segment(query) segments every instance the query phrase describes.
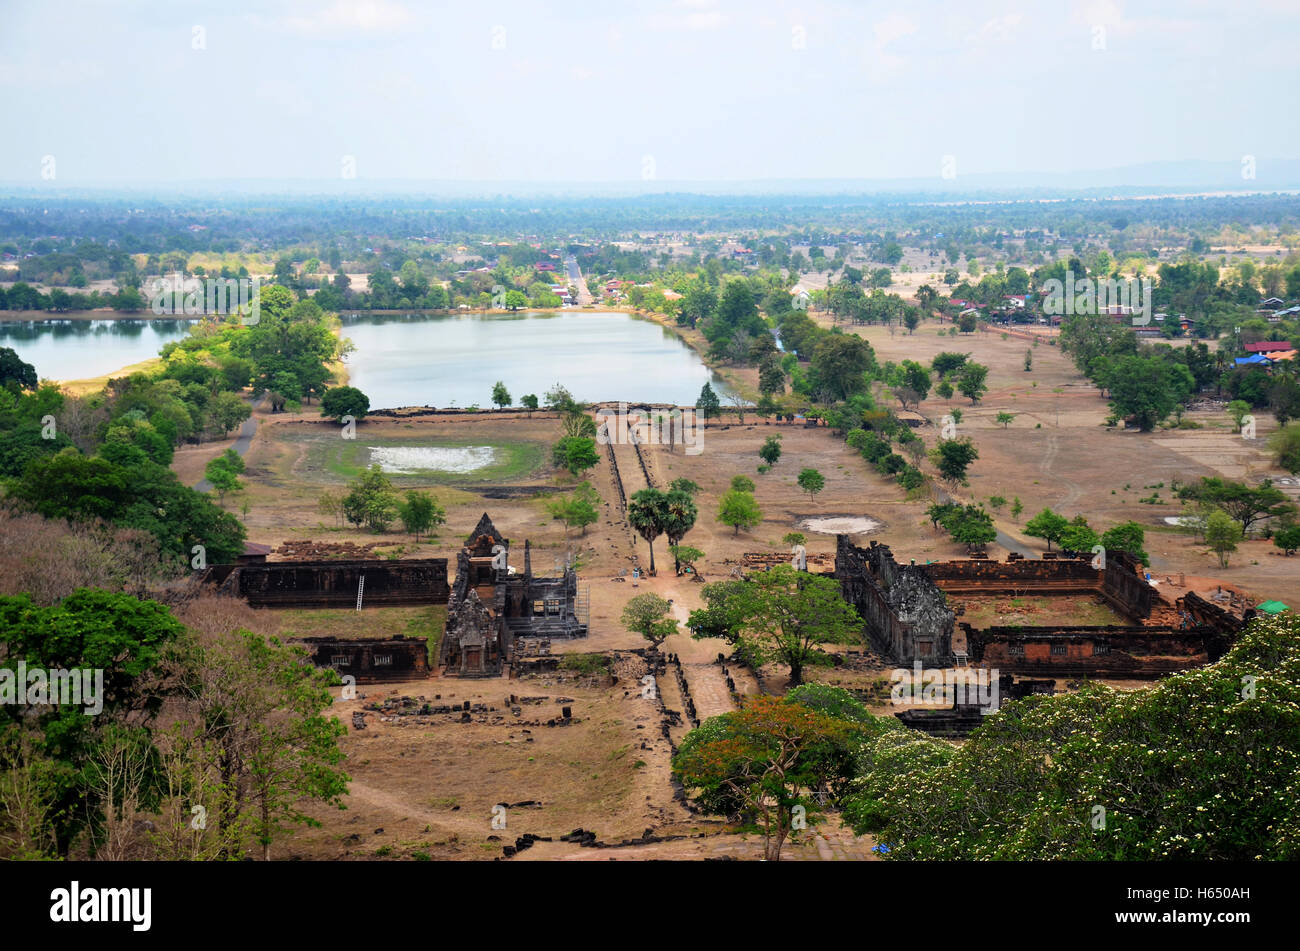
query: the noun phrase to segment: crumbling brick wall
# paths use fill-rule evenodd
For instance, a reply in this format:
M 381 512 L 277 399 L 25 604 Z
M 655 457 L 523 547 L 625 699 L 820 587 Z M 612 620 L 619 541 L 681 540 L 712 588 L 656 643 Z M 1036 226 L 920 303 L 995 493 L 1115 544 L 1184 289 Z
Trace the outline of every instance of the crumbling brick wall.
M 341 639 L 325 637 L 309 637 L 292 641 L 308 649 L 311 660 L 317 667 L 332 668 L 342 676 L 352 675 L 358 684 L 405 680 L 429 677 L 428 643 L 422 638 L 407 638 L 399 634 L 391 638 L 371 638 Z
M 272 562 L 260 565 L 239 565 L 225 580 L 231 592 L 245 598 L 250 605 L 316 608 L 355 606 L 360 578 L 364 575 L 363 605 L 446 604 L 450 593 L 446 559 L 417 559 L 397 561 L 380 560 L 297 562 Z
M 1004 562 L 980 560 L 937 562 L 922 566 L 934 582 L 944 591 L 958 593 L 973 591 L 990 594 L 1035 592 L 1044 594 L 1057 593 L 1075 593 L 1099 588 L 1101 583 L 1100 573 L 1085 559 L 1070 558 L 1055 560 L 1026 559 Z
M 956 615 L 947 607 L 946 598 L 922 567 L 898 565 L 889 548 L 873 541 L 866 550 L 853 545 L 847 536 L 838 535 L 834 577 L 840 583 L 842 595 L 858 612 L 863 619 L 872 645 L 894 661 L 901 663 L 923 662 L 944 663 L 951 658 L 951 639 Z
M 1171 627 L 1113 626 L 999 626 L 977 629 L 964 622 L 959 626 L 966 635 L 971 661 L 990 668 L 1018 673 L 1121 678 L 1149 678 L 1199 666 L 1211 661 L 1208 629 L 1179 630 Z
M 1155 590 L 1146 579 L 1143 566 L 1135 557 L 1125 552 L 1116 551 L 1107 553 L 1107 562 L 1103 575 L 1101 593 L 1115 608 L 1128 617 L 1138 620 L 1143 620 L 1150 617 L 1156 594 Z

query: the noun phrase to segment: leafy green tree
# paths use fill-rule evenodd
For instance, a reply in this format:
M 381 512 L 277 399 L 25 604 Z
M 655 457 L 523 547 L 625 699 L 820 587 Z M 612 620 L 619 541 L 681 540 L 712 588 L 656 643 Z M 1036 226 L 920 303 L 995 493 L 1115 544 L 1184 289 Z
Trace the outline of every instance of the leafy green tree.
M 1065 517 L 1045 508 L 1037 515 L 1031 518 L 1026 524 L 1024 530 L 1025 534 L 1030 536 L 1044 539 L 1048 545 L 1048 550 L 1051 550 L 1053 542 L 1060 542 L 1069 522 Z
M 221 431 L 223 435 L 227 435 L 251 416 L 251 406 L 236 393 L 223 391 L 212 398 L 210 405 L 209 416 L 215 426 Z
M 506 292 L 504 296 L 504 308 L 510 311 L 514 311 L 529 306 L 529 302 L 525 293 L 517 289 L 513 289 Z
M 669 551 L 678 566 L 679 573 L 684 569 L 695 573 L 695 564 L 704 558 L 705 553 L 700 549 L 685 545 L 671 545 Z
M 811 364 L 811 386 L 816 396 L 827 401 L 843 401 L 867 389 L 867 373 L 875 368 L 876 364 L 874 352 L 868 342 L 862 338 L 852 334 L 834 333 L 825 335 L 814 345 Z
M 790 685 L 800 685 L 805 667 L 832 665 L 833 659 L 819 645 L 853 643 L 862 639 L 862 622 L 853 608 L 844 600 L 834 578 L 801 572 L 787 565 L 778 565 L 767 571 L 756 573 L 741 582 L 706 585 L 702 593 L 707 608 L 691 613 L 689 624 L 695 637 L 721 637 L 731 642 L 752 663 L 778 662 L 790 666 Z
M 245 471 L 245 464 L 239 453 L 232 448 L 226 450 L 220 455 L 209 461 L 205 468 L 205 476 L 218 493 L 220 502 L 223 506 L 225 495 L 230 492 L 237 491 L 243 486 L 237 477 Z
M 21 360 L 16 352 L 11 348 L 5 347 L 0 349 L 0 387 L 12 386 L 19 390 L 36 388 L 38 384 L 37 374 L 34 366 Z
M 378 464 L 373 464 L 348 485 L 348 491 L 343 500 L 344 514 L 348 521 L 357 526 L 365 525 L 372 531 L 383 533 L 399 514 L 399 502 L 391 482 Z
M 960 747 L 922 736 L 890 718 L 875 718 L 856 754 L 861 771 L 850 792 L 840 799 L 844 819 L 858 832 L 890 844 L 889 860 L 1091 860 L 1095 861 L 1284 860 L 1296 857 L 1295 802 L 1287 790 L 1295 769 L 1290 757 L 1261 756 L 1258 737 L 1268 734 L 1272 748 L 1292 750 L 1300 741 L 1300 617 L 1256 618 L 1219 662 L 1163 679 L 1143 690 L 1117 690 L 1098 683 L 1085 683 L 1077 693 L 1004 702 Z
M 1296 550 L 1300 548 L 1300 526 L 1293 525 L 1280 528 L 1274 533 L 1273 542 L 1275 546 L 1283 551 L 1285 555 L 1290 556 L 1294 554 Z
M 733 527 L 733 534 L 738 535 L 740 528 L 750 529 L 762 521 L 762 513 L 752 493 L 731 490 L 724 494 L 720 500 L 718 515 L 719 522 Z
M 1237 550 L 1238 543 L 1243 539 L 1243 531 L 1241 525 L 1221 510 L 1213 510 L 1206 521 L 1205 536 L 1207 546 L 1216 553 L 1221 568 L 1227 568 L 1229 554 Z
M 586 436 L 567 436 L 558 441 L 554 448 L 553 460 L 556 465 L 565 468 L 576 478 L 580 478 L 583 473 L 597 465 L 600 459 L 594 438 Z
M 539 406 L 538 397 L 534 394 L 527 394 L 521 397 L 521 405 L 529 411 L 529 416 L 531 417 L 532 412 L 537 410 Z
M 1007 412 L 998 412 L 995 417 L 996 422 L 1004 426 L 1004 429 L 1008 427 L 1014 420 L 1018 414 Z
M 779 436 L 768 436 L 758 453 L 768 466 L 775 465 L 782 453 L 781 440 Z
M 1232 400 L 1226 405 L 1225 410 L 1234 423 L 1234 428 L 1240 430 L 1243 424 L 1244 418 L 1251 413 L 1251 408 L 1250 404 L 1243 400 Z
M 956 381 L 957 389 L 973 403 L 977 403 L 987 390 L 986 379 L 988 372 L 988 367 L 977 363 L 967 362 L 957 372 Z
M 1176 405 L 1189 395 L 1188 376 L 1185 367 L 1181 367 L 1183 376 L 1176 377 L 1172 365 L 1163 359 L 1129 356 L 1116 359 L 1108 379 L 1112 407 L 1118 416 L 1133 417 L 1141 431 L 1150 431 L 1170 414 Z
M 156 719 L 169 692 L 162 677 L 172 648 L 184 631 L 168 607 L 156 602 L 95 589 L 80 589 L 53 606 L 35 606 L 27 595 L 0 598 L 0 650 L 10 668 L 23 661 L 29 669 L 102 671 L 102 689 L 78 705 L 0 703 L 0 788 L 24 766 L 24 751 L 37 758 L 45 808 L 44 817 L 54 853 L 65 858 L 80 834 L 89 831 L 93 838 L 102 825 L 105 806 L 111 809 L 112 792 L 93 782 L 94 763 L 107 724 L 131 721 L 136 738 L 147 747 L 147 737 L 142 731 Z
M 695 407 L 704 418 L 706 427 L 710 418 L 715 418 L 719 413 L 721 405 L 720 400 L 710 385 L 707 381 L 703 387 Z
M 1134 556 L 1144 565 L 1150 565 L 1149 557 L 1144 549 L 1145 533 L 1143 528 L 1138 522 L 1128 521 L 1114 526 L 1103 533 L 1100 542 L 1108 552 L 1122 551 Z
M 1269 439 L 1269 448 L 1274 454 L 1278 465 L 1285 470 L 1293 475 L 1300 473 L 1300 423 L 1291 423 L 1281 428 L 1272 434 Z
M 997 534 L 991 515 L 980 506 L 968 504 L 963 506 L 957 506 L 945 516 L 943 523 L 945 529 L 956 542 L 972 547 L 980 547 L 996 540 Z
M 825 478 L 816 468 L 805 468 L 800 473 L 797 479 L 797 483 L 801 489 L 809 494 L 810 499 L 825 488 Z
M 432 494 L 426 491 L 409 490 L 398 506 L 398 516 L 402 522 L 405 530 L 413 536 L 418 544 L 420 534 L 429 532 L 446 522 L 446 512 L 438 503 Z
M 350 385 L 327 389 L 321 397 L 321 415 L 341 423 L 344 416 L 352 416 L 356 422 L 363 421 L 370 408 L 368 396 Z
M 492 391 L 492 402 L 499 408 L 504 408 L 508 406 L 512 403 L 512 398 L 510 393 L 503 381 L 497 381 L 494 385 Z
M 1013 517 L 1018 520 L 1024 509 L 1023 504 L 1019 498 L 1015 497 L 1012 502 L 1011 513 Z
M 671 607 L 665 599 L 654 593 L 645 593 L 633 597 L 626 604 L 621 616 L 621 622 L 627 630 L 642 635 L 651 645 L 652 649 L 657 650 L 666 638 L 678 632 L 677 621 L 670 616 Z
M 747 492 L 752 494 L 756 488 L 755 482 L 746 476 L 742 475 L 734 475 L 731 480 L 729 487 L 731 491 Z
M 584 536 L 588 525 L 599 520 L 599 497 L 589 482 L 583 482 L 565 496 L 547 505 L 547 510 L 554 520 L 558 520 L 564 523 L 566 534 L 571 527 L 580 527 Z
M 803 827 L 812 827 L 825 807 L 812 792 L 844 774 L 851 759 L 853 731 L 848 724 L 796 701 L 758 696 L 740 710 L 712 718 L 687 735 L 673 760 L 674 777 L 696 796 L 706 812 L 724 815 L 743 814 L 747 827 L 763 832 L 765 860 L 779 861 L 784 843 Z M 795 815 L 803 815 L 805 823 L 794 823 Z
M 1083 516 L 1078 516 L 1063 530 L 1060 540 L 1061 548 L 1066 551 L 1081 553 L 1091 552 L 1094 547 L 1102 543 L 1101 538 L 1087 523 Z
M 930 451 L 930 456 L 942 479 L 955 485 L 967 485 L 967 472 L 969 465 L 978 459 L 979 455 L 970 437 L 959 439 L 942 440 Z
M 1263 480 L 1258 487 L 1217 477 L 1203 477 L 1199 482 L 1179 487 L 1177 494 L 1180 499 L 1197 502 L 1220 509 L 1239 522 L 1243 535 L 1247 534 L 1257 522 L 1274 518 L 1284 519 L 1295 514 L 1296 506 L 1289 501 L 1287 496 L 1268 479 Z

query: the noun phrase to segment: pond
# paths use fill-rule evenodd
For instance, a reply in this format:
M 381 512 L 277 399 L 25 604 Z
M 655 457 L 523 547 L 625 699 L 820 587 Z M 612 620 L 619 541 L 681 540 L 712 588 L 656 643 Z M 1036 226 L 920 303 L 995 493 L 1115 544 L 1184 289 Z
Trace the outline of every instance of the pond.
M 349 383 L 369 396 L 371 408 L 422 406 L 490 407 L 493 384 L 503 381 L 517 406 L 526 393 L 541 399 L 559 381 L 581 402 L 623 400 L 694 405 L 704 384 L 709 381 L 722 399 L 729 395 L 720 380 L 680 338 L 654 322 L 622 313 L 562 311 L 511 315 L 360 315 L 343 317 L 343 335 L 351 339 L 357 349 L 348 359 Z
M 0 321 L 0 347 L 12 348 L 22 360 L 34 366 L 39 378 L 66 381 L 98 377 L 157 356 L 165 343 L 181 339 L 188 334 L 192 321 L 181 319 L 158 319 Z

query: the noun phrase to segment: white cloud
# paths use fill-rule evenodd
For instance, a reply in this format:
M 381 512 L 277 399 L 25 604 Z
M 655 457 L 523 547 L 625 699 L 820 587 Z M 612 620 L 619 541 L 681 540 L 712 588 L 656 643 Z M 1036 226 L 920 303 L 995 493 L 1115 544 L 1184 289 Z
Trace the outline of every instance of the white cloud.
M 877 22 L 872 27 L 873 39 L 868 45 L 865 67 L 869 80 L 874 83 L 885 82 L 903 69 L 907 64 L 907 58 L 889 50 L 890 46 L 906 36 L 916 33 L 919 29 L 915 21 L 901 14 L 893 14 Z
M 408 8 L 391 0 L 335 0 L 327 4 L 314 3 L 302 5 L 296 14 L 284 17 L 281 21 L 286 28 L 299 33 L 318 33 L 343 31 L 390 32 L 404 28 L 413 22 L 414 16 Z

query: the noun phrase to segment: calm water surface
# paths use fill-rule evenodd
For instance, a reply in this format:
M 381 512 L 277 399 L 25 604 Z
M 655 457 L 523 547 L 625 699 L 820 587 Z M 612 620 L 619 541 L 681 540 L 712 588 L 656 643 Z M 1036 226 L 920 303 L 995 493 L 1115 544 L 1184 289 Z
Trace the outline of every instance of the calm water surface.
M 14 349 L 22 360 L 35 366 L 38 378 L 64 381 L 97 377 L 157 356 L 164 344 L 187 336 L 192 320 L 163 319 L 8 321 L 0 321 L 0 346 Z
M 349 383 L 366 393 L 373 408 L 409 406 L 491 406 L 492 386 L 503 380 L 516 405 L 524 394 L 542 395 L 559 381 L 581 402 L 627 400 L 694 405 L 704 384 L 710 381 L 721 397 L 728 394 L 717 377 L 684 342 L 656 323 L 621 313 L 562 312 L 554 313 L 522 313 L 518 315 L 413 316 L 363 315 L 343 318 L 343 334 L 354 342 L 357 351 L 348 358 Z

